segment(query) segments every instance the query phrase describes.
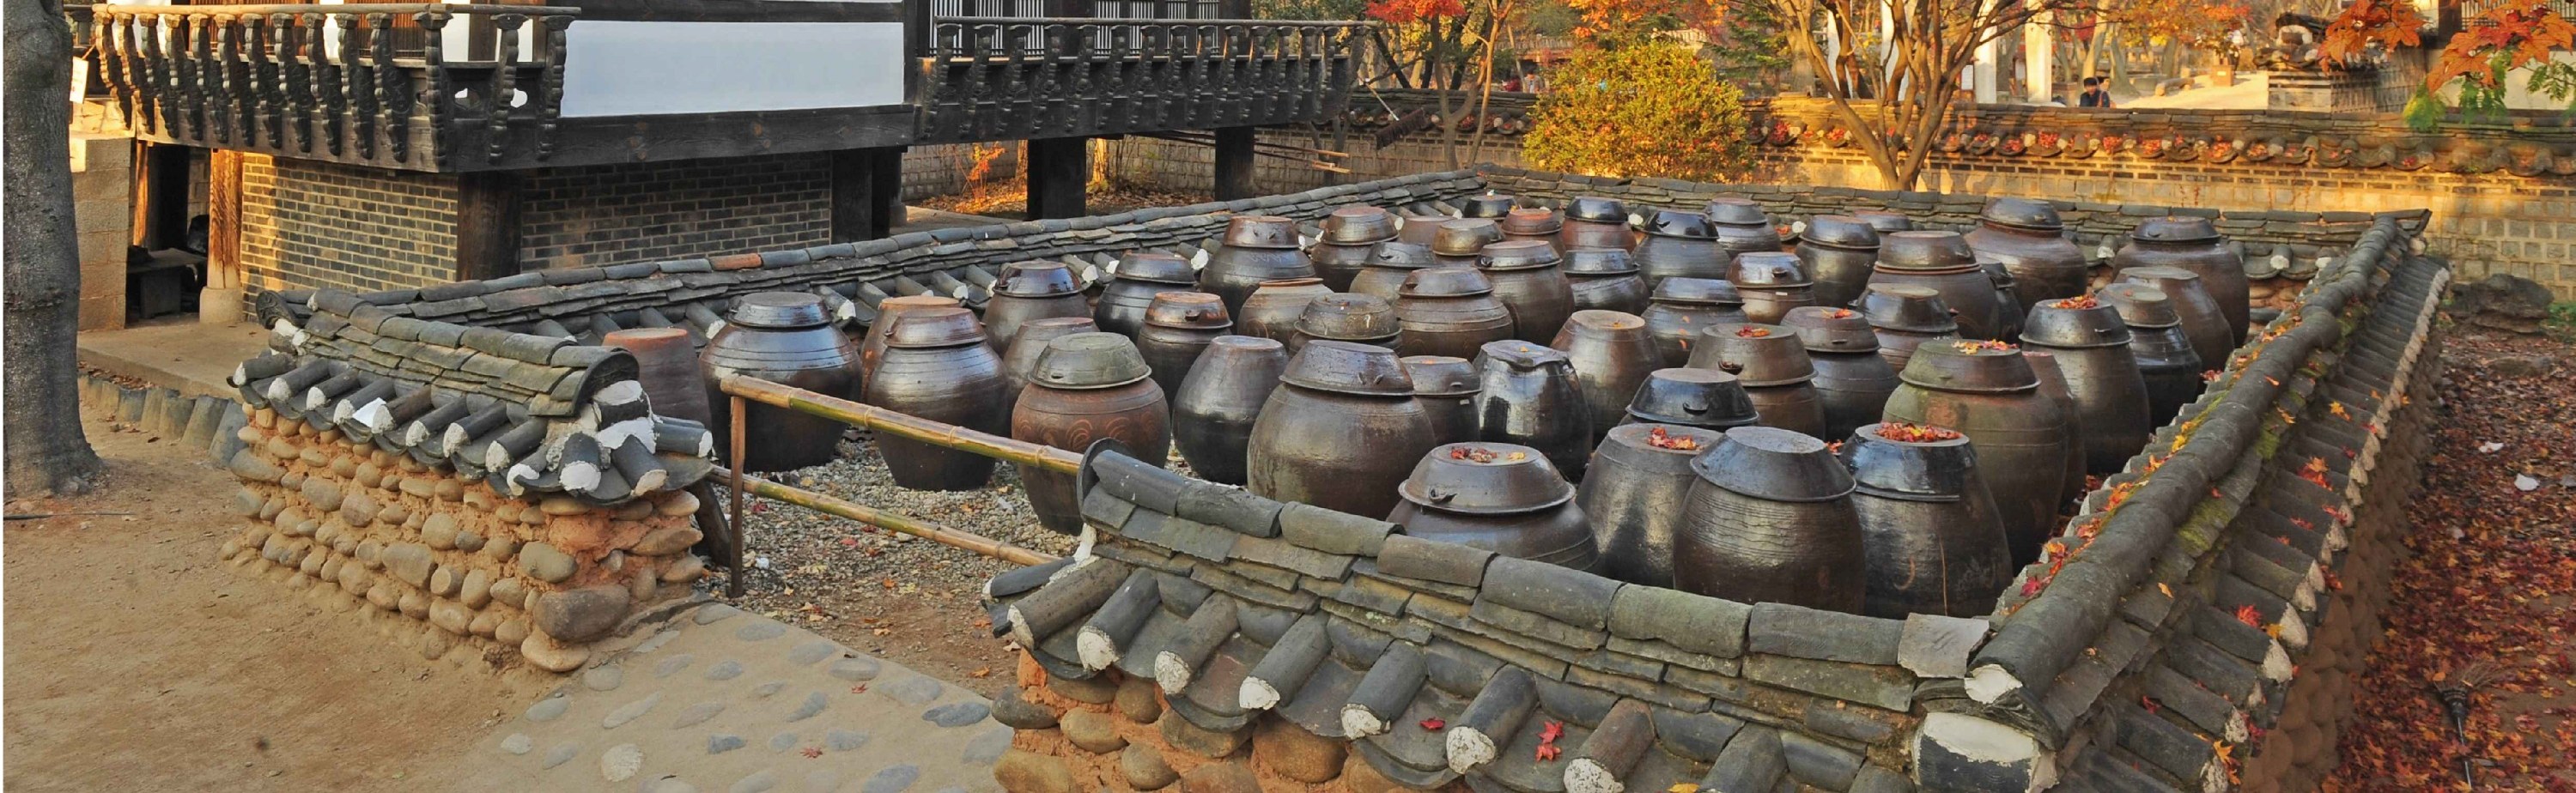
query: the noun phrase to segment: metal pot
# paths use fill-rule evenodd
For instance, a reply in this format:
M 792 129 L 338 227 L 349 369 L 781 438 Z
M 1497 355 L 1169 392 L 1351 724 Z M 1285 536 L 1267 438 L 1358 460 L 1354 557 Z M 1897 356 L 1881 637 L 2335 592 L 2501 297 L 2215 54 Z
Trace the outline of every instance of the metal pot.
M 1052 340 L 1080 333 L 1100 331 L 1095 321 L 1087 317 L 1041 319 L 1024 324 L 1020 331 L 1021 339 L 1029 343 L 1015 348 L 1002 356 L 1005 394 L 1014 401 L 1029 382 L 1029 376 Z
M 1257 495 L 1361 515 L 1387 515 L 1398 503 L 1397 487 L 1409 474 L 1414 463 L 1433 446 L 1433 428 L 1421 405 L 1413 399 L 1411 382 L 1396 355 L 1386 348 L 1320 339 L 1305 346 L 1293 358 L 1256 419 L 1247 452 L 1247 487 Z
M 1578 388 L 1589 408 L 1591 428 L 1596 438 L 1624 420 L 1627 408 L 1649 373 L 1661 367 L 1661 358 L 1640 317 L 1615 311 L 1588 310 L 1573 313 L 1549 346 L 1563 352 L 1574 369 Z
M 1590 571 L 1598 564 L 1598 553 L 1588 521 L 1574 498 L 1574 489 L 1537 450 L 1506 444 L 1471 442 L 1444 445 L 1431 449 L 1397 490 L 1402 500 L 1387 515 L 1387 521 L 1404 525 L 1407 536 L 1456 543 L 1508 556 Z
M 1431 355 L 1464 358 L 1475 356 L 1485 343 L 1511 338 L 1512 314 L 1493 294 L 1492 286 L 1483 274 L 1471 268 L 1439 267 L 1411 271 L 1394 306 L 1402 330 L 1397 350 L 1402 355 Z
M 1538 208 L 1519 208 L 1510 210 L 1500 221 L 1499 225 L 1506 241 L 1515 240 L 1530 240 L 1546 243 L 1560 253 L 1565 252 L 1558 239 L 1566 220 L 1557 210 Z
M 1187 260 L 1173 254 L 1133 252 L 1120 261 L 1109 279 L 1104 282 L 1092 315 L 1103 331 L 1135 337 L 1143 330 L 1146 314 L 1155 294 L 1166 291 L 1191 291 L 1196 285 L 1196 274 Z
M 1786 327 L 1760 324 L 1723 324 L 1703 329 L 1689 361 L 1691 368 L 1713 369 L 1734 375 L 1753 403 L 1764 424 L 1815 436 L 1825 430 L 1824 405 L 1813 383 L 1815 368 L 1798 337 Z
M 1644 235 L 1633 249 L 1643 277 L 1651 286 L 1660 287 L 1662 280 L 1677 277 L 1724 279 L 1731 256 L 1717 241 L 1716 232 L 1703 215 L 1679 211 L 1664 210 L 1657 212 L 1644 228 Z
M 1814 298 L 1818 306 L 1843 307 L 1852 305 L 1866 286 L 1879 255 L 1880 243 L 1877 232 L 1861 219 L 1845 215 L 1823 215 L 1812 218 L 1800 236 L 1796 254 L 1815 283 Z
M 1346 291 L 1353 294 L 1367 294 L 1391 301 L 1397 300 L 1402 286 L 1414 271 L 1432 267 L 1436 261 L 1427 246 L 1404 243 L 1385 243 L 1379 245 L 1369 260 L 1351 282 Z
M 1169 392 L 1177 392 L 1198 356 L 1214 338 L 1232 333 L 1233 324 L 1229 314 L 1218 297 L 1208 293 L 1175 291 L 1158 293 L 1147 314 L 1145 326 L 1136 338 L 1140 352 L 1152 369 L 1155 381 Z
M 1878 423 L 1886 401 L 1899 384 L 1896 371 L 1878 352 L 1877 336 L 1858 311 L 1817 306 L 1793 309 L 1784 324 L 1796 333 L 1814 365 L 1814 383 L 1825 414 L 1824 434 L 1818 437 L 1840 438 L 1865 425 Z
M 1684 508 L 1691 485 L 1699 480 L 1691 461 L 1723 442 L 1721 430 L 1676 425 L 1648 423 L 1614 427 L 1597 449 L 1576 500 L 1592 523 L 1595 545 L 1602 550 L 1601 574 L 1635 584 L 1673 588 L 1674 541 L 1684 521 Z
M 730 398 L 721 391 L 719 377 L 738 374 L 842 398 L 857 396 L 861 382 L 858 345 L 832 324 L 817 295 L 791 292 L 760 292 L 741 297 L 724 327 L 712 337 L 697 358 L 707 406 L 728 405 Z M 745 459 L 736 462 L 743 470 L 755 472 L 785 471 L 832 461 L 846 426 L 833 419 L 752 403 L 746 411 Z M 730 450 L 730 421 L 709 421 L 718 450 Z M 892 312 L 879 317 L 882 324 Z
M 2023 356 L 2030 365 L 2039 384 L 2039 392 L 2058 408 L 2066 423 L 2069 439 L 2082 439 L 2084 428 L 2081 422 L 2081 412 L 2067 384 L 2066 378 L 2053 353 L 2044 350 L 2024 349 Z M 2084 445 L 2078 440 L 2070 440 L 2065 446 L 2063 484 L 2051 507 L 2053 515 L 2068 511 L 2085 493 L 2091 484 L 2087 480 Z
M 1246 481 L 1246 452 L 1257 417 L 1276 387 L 1289 359 L 1284 345 L 1276 340 L 1227 334 L 1213 339 L 1199 356 L 1171 402 L 1176 447 L 1200 479 L 1240 486 Z
M 1504 241 L 1501 229 L 1494 220 L 1481 218 L 1461 218 L 1442 223 L 1434 235 L 1431 245 L 1435 263 L 1444 266 L 1472 266 L 1486 246 Z
M 894 323 L 875 375 L 865 383 L 863 402 L 896 412 L 998 435 L 1009 433 L 1011 418 L 999 359 L 987 345 L 979 321 L 962 306 L 917 309 L 881 319 Z M 974 453 L 881 433 L 874 438 L 896 484 L 907 489 L 952 491 L 977 489 L 989 482 L 996 460 Z
M 1977 454 L 1964 435 L 1941 427 L 1874 423 L 1858 428 L 1838 452 L 1856 482 L 1853 500 L 1863 532 L 1867 571 L 1862 615 L 1900 620 L 1917 613 L 1969 618 L 1987 616 L 2015 572 L 1997 508 L 1977 462 Z
M 1497 341 L 1482 346 L 1477 363 L 1481 388 L 1475 399 L 1480 441 L 1515 444 L 1537 449 L 1570 478 L 1580 479 L 1593 445 L 1589 414 L 1570 361 L 1558 350 L 1520 341 Z
M 1559 234 L 1559 250 L 1566 251 L 1589 247 L 1628 249 L 1637 246 L 1636 237 L 1630 228 L 1630 210 L 1621 200 L 1597 197 L 1577 197 L 1567 203 L 1565 223 Z
M 1996 339 L 2003 327 L 2002 302 L 1992 279 L 1986 274 L 1963 239 L 1957 233 L 1942 231 L 1905 231 L 1882 235 L 1881 258 L 1871 277 L 1870 284 L 1915 285 L 1935 290 L 1952 313 L 1960 336 L 1975 339 Z
M 1793 308 L 1815 305 L 1814 282 L 1805 271 L 1802 261 L 1792 254 L 1775 251 L 1747 251 L 1736 255 L 1729 267 L 1729 280 L 1734 283 L 1743 301 L 1748 321 L 1765 324 L 1777 324 Z
M 1311 301 L 1336 293 L 1319 278 L 1296 278 L 1262 283 L 1245 301 L 1242 310 L 1234 315 L 1238 334 L 1273 339 L 1286 343 L 1295 331 L 1299 317 Z
M 1095 441 L 1109 437 L 1120 441 L 1140 460 L 1160 468 L 1169 455 L 1172 436 L 1170 413 L 1163 391 L 1149 377 L 1150 370 L 1129 338 L 1110 333 L 1090 332 L 1052 339 L 1038 362 L 1033 379 L 1017 401 L 1009 427 L 1013 439 L 1069 450 L 1085 450 Z M 1031 506 L 1042 526 L 1059 533 L 1076 534 L 1084 527 L 1073 474 L 1015 462 Z
M 1701 330 L 1715 325 L 1748 321 L 1742 306 L 1743 301 L 1733 283 L 1722 279 L 1677 277 L 1665 279 L 1656 285 L 1646 310 L 1640 314 L 1654 338 L 1665 365 L 1669 367 L 1683 366 L 1690 356 L 1691 348 Z
M 1866 287 L 1857 306 L 1877 337 L 1880 355 L 1887 360 L 1892 369 L 1902 372 L 1917 347 L 1930 340 L 1956 338 L 1958 334 L 1954 314 L 1936 291 L 1922 286 L 1883 284 Z
M 1674 542 L 1674 580 L 1680 590 L 1746 603 L 1780 603 L 1856 614 L 1863 605 L 1865 565 L 1864 537 L 1852 499 L 1853 479 L 1819 439 L 1768 426 L 1728 429 L 1725 442 L 1691 463 L 1698 478 L 1685 495 L 1682 521 Z
M 1299 316 L 1295 331 L 1287 341 L 1292 356 L 1311 340 L 1336 340 L 1394 348 L 1399 345 L 1401 326 L 1394 308 L 1386 301 L 1369 295 L 1334 294 L 1322 296 L 1307 303 Z
M 2064 235 L 2064 225 L 2054 206 L 2045 201 L 2005 197 L 1990 200 L 1980 214 L 1980 226 L 1964 235 L 1964 240 L 1980 255 L 2000 260 L 2011 276 L 2015 299 L 2025 314 L 2039 302 L 2084 295 L 2090 285 L 2087 259 L 2075 243 Z
M 1268 281 L 1316 277 L 1315 269 L 1299 246 L 1299 236 L 1295 221 L 1284 217 L 1238 216 L 1231 219 L 1218 248 L 1211 252 L 1206 266 L 1200 270 L 1197 282 L 1201 290 L 1219 296 L 1230 315 L 1241 312 L 1243 303 L 1260 284 Z
M 1473 362 L 1465 358 L 1431 355 L 1412 355 L 1401 359 L 1415 388 L 1414 400 L 1423 406 L 1433 425 L 1435 439 L 1443 444 L 1476 440 L 1478 427 L 1474 401 L 1481 388 Z
M 2181 268 L 2162 266 L 2141 266 L 2118 271 L 2118 281 L 2147 285 L 2165 293 L 2185 335 L 2204 369 L 2222 369 L 2236 346 L 2226 316 L 2197 275 Z
M 2090 297 L 2045 301 L 2036 306 L 2022 338 L 2024 345 L 2053 352 L 2079 408 L 2088 472 L 2101 475 L 2117 473 L 2146 443 L 2152 429 L 2146 385 L 2131 347 L 2131 333 L 2114 308 Z
M 2037 375 L 2018 349 L 1999 342 L 1956 340 L 1922 345 L 1899 376 L 1903 383 L 1891 397 L 1884 412 L 1887 421 L 1941 426 L 1962 432 L 1975 447 L 1998 506 L 2016 567 L 2037 559 L 2040 545 L 2055 533 L 2056 504 L 2064 486 L 2070 446 L 2081 448 L 2058 404 L 2040 392 Z
M 1058 262 L 1031 261 L 1006 264 L 993 286 L 991 298 L 984 307 L 982 318 L 997 353 L 1007 356 L 1024 324 L 1033 320 L 1061 317 L 1090 317 L 1093 313 L 1078 280 L 1067 266 Z
M 860 379 L 871 377 L 886 348 L 886 337 L 896 318 L 905 312 L 924 309 L 962 306 L 960 302 L 952 298 L 927 294 L 893 297 L 881 301 L 878 315 L 861 338 L 857 347 Z
M 1572 284 L 1558 267 L 1559 258 L 1548 244 L 1530 241 L 1511 241 L 1487 245 L 1475 265 L 1493 285 L 1494 295 L 1514 316 L 1512 338 L 1536 342 L 1552 339 L 1573 310 Z
M 1719 197 L 1709 202 L 1704 210 L 1721 248 L 1736 256 L 1754 252 L 1779 252 L 1783 250 L 1783 242 L 1777 229 L 1761 205 L 1749 199 L 1737 197 Z
M 1676 367 L 1656 370 L 1648 375 L 1625 410 L 1622 424 L 1645 423 L 1695 427 L 1719 432 L 1739 426 L 1752 426 L 1759 423 L 1759 415 L 1750 396 L 1734 375 L 1714 369 Z
M 1567 251 L 1560 267 L 1571 283 L 1574 307 L 1577 311 L 1594 309 L 1638 313 L 1646 309 L 1650 293 L 1631 254 L 1620 248 L 1577 248 Z
M 2150 413 L 2148 419 L 2149 427 L 2159 427 L 2171 422 L 2183 407 L 2197 398 L 2204 384 L 2200 374 L 2204 368 L 2185 332 L 2172 300 L 2160 290 L 2142 284 L 2124 283 L 2103 287 L 2098 296 L 2112 305 L 2130 331 L 2132 353 L 2145 384 Z
M 2227 241 L 2208 219 L 2193 217 L 2169 217 L 2145 221 L 2130 235 L 2129 243 L 2115 253 L 2110 264 L 2119 273 L 2138 267 L 2171 266 L 2198 275 L 2201 285 L 2216 302 L 2231 329 L 2231 349 L 2247 339 L 2250 308 L 2250 285 L 2241 258 L 2228 248 Z

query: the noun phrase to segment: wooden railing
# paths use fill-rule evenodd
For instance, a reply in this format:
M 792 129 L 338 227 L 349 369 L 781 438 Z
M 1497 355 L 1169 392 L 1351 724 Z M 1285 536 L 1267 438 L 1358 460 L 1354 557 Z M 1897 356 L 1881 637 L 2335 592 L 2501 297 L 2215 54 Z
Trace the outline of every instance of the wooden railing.
M 937 19 L 927 41 L 920 118 L 922 143 L 1058 137 L 1321 121 L 1338 111 L 1352 84 L 1351 42 L 1366 23 L 1232 20 L 1140 20 L 973 17 Z
M 94 5 L 93 46 L 102 74 L 136 135 L 156 141 L 411 170 L 465 170 L 502 161 L 510 141 L 533 141 L 535 161 L 548 157 L 562 97 L 565 31 L 579 11 L 571 8 L 521 5 L 394 4 L 155 6 Z

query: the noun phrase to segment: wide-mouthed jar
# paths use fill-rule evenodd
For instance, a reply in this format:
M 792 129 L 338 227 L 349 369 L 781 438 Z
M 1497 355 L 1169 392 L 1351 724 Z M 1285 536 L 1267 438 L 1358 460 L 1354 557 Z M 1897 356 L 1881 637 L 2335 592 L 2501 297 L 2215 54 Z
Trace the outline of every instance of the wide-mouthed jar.
M 1934 290 L 1951 311 L 1960 336 L 1975 339 L 1996 339 L 2005 322 L 1997 288 L 1960 235 L 1944 231 L 1908 231 L 1883 234 L 1880 260 L 1869 283 L 1920 286 Z
M 1513 326 L 1512 314 L 1493 294 L 1492 285 L 1480 271 L 1461 267 L 1438 267 L 1412 271 L 1393 307 L 1401 329 L 1397 351 L 1406 356 L 1426 355 L 1473 358 L 1485 343 L 1511 338 Z
M 2114 253 L 2111 263 L 2115 271 L 2123 272 L 2138 267 L 2173 267 L 2195 274 L 2226 317 L 2234 345 L 2240 345 L 2247 339 L 2250 310 L 2250 285 L 2242 259 L 2228 247 L 2227 240 L 2208 219 L 2195 217 L 2167 217 L 2145 221 L 2129 236 L 2129 243 Z
M 1853 500 L 1863 530 L 1866 565 L 1863 615 L 1900 620 L 1917 613 L 1967 618 L 1988 615 L 2015 572 L 1997 508 L 1973 449 L 1964 435 L 1946 428 L 1900 423 L 1874 423 L 1858 428 L 1838 450 L 1856 482 Z
M 1415 398 L 1409 377 L 1394 351 L 1382 347 L 1317 339 L 1296 353 L 1257 417 L 1247 452 L 1247 488 L 1257 495 L 1361 515 L 1386 515 L 1401 501 L 1396 490 L 1418 460 L 1434 446 L 1434 426 Z
M 1284 345 L 1273 339 L 1225 334 L 1212 339 L 1198 357 L 1177 394 L 1171 397 L 1175 446 L 1200 479 L 1241 486 L 1246 478 L 1246 453 L 1256 418 L 1278 384 L 1289 358 Z
M 1100 439 L 1117 439 L 1142 461 L 1158 466 L 1168 458 L 1172 437 L 1171 415 L 1163 391 L 1150 379 L 1150 371 L 1130 338 L 1096 331 L 1048 340 L 1027 387 L 1017 400 L 1010 423 L 1012 439 L 1081 452 Z M 1084 526 L 1073 474 L 1015 462 L 1032 509 L 1043 527 L 1061 533 L 1078 533 Z
M 1859 613 L 1863 604 L 1866 566 L 1863 534 L 1852 499 L 1853 479 L 1820 439 L 1771 426 L 1728 429 L 1725 442 L 1692 462 L 1699 479 L 1687 492 L 1675 541 L 1673 574 L 1677 589 L 1745 603 L 1782 603 L 1829 611 Z
M 2010 274 L 2015 299 L 2024 314 L 2041 301 L 2081 296 L 2089 287 L 2088 263 L 2082 251 L 2065 234 L 2064 225 L 2055 208 L 2049 202 L 2000 196 L 1989 201 L 1979 216 L 1980 226 L 1964 235 L 1964 239 L 1979 255 L 1999 260 Z
M 998 435 L 1008 435 L 1011 419 L 1000 359 L 987 344 L 982 324 L 964 307 L 921 308 L 892 317 L 893 326 L 875 376 L 865 383 L 862 402 L 914 417 Z M 896 485 L 909 489 L 950 491 L 978 489 L 988 483 L 997 460 L 979 454 L 880 432 L 874 440 Z
M 1679 367 L 1685 364 L 1701 330 L 1720 324 L 1747 322 L 1742 299 L 1733 283 L 1722 279 L 1679 277 L 1666 279 L 1656 286 L 1646 311 L 1640 314 L 1654 338 L 1666 367 Z
M 1551 339 L 1573 310 L 1572 284 L 1558 266 L 1560 259 L 1548 244 L 1530 241 L 1514 241 L 1489 244 L 1474 263 L 1493 286 L 1494 296 L 1512 312 L 1514 319 L 1513 338 L 1540 343 Z
M 1478 441 L 1437 446 L 1422 457 L 1411 475 L 1397 488 L 1401 500 L 1385 519 L 1403 525 L 1408 536 L 1461 544 L 1508 556 L 1590 571 L 1596 567 L 1599 557 L 1592 532 L 1571 486 L 1540 453 L 1526 447 Z
M 1241 311 L 1244 300 L 1261 284 L 1269 281 L 1316 277 L 1316 271 L 1304 251 L 1300 250 L 1298 230 L 1294 221 L 1284 217 L 1238 216 L 1231 219 L 1217 249 L 1210 253 L 1207 265 L 1199 271 L 1198 283 L 1201 290 L 1219 296 L 1230 314 Z
M 720 376 L 732 373 L 842 398 L 857 397 L 862 381 L 859 346 L 833 324 L 817 295 L 793 292 L 759 292 L 741 297 L 725 324 L 698 354 L 706 405 L 728 405 L 730 397 L 721 390 Z M 834 459 L 846 426 L 833 419 L 752 403 L 746 411 L 745 459 L 731 462 L 753 472 L 784 471 L 821 464 Z M 729 421 L 710 422 L 718 449 L 731 449 Z
M 1995 341 L 1949 340 L 1922 345 L 1899 375 L 1903 383 L 1891 397 L 1884 412 L 1887 421 L 1939 426 L 1962 432 L 1976 449 L 1990 488 L 1996 497 L 2016 567 L 2037 560 L 2041 544 L 2055 534 L 2058 499 L 2064 488 L 2070 448 L 2082 448 L 2059 405 L 2039 390 L 2039 379 L 2017 346 Z

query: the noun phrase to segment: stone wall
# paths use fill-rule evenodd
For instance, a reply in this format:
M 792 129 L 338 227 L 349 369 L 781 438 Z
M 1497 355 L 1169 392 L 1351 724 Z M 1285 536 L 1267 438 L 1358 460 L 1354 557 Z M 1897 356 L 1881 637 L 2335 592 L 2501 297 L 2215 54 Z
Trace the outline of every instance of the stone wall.
M 75 133 L 71 140 L 71 165 L 75 223 L 81 277 L 78 312 L 78 330 L 110 330 L 124 327 L 127 319 L 125 274 L 128 249 L 131 241 L 132 144 L 130 137 Z
M 818 245 L 830 241 L 830 155 L 826 152 L 542 169 L 522 174 L 519 265 L 524 270 L 605 265 L 678 258 L 712 250 L 757 252 Z
M 246 154 L 242 162 L 240 254 L 251 294 L 269 290 L 329 288 L 358 291 L 374 291 L 440 283 L 455 277 L 456 194 L 454 177 Z

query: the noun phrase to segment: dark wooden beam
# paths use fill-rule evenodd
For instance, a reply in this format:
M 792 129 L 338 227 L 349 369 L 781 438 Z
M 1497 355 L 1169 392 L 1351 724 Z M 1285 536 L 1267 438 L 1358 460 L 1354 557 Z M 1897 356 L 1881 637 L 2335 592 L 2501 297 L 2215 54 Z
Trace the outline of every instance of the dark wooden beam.
M 906 205 L 903 193 L 903 163 L 906 147 L 892 146 L 868 150 L 870 180 L 874 182 L 870 191 L 871 201 L 868 209 L 870 226 L 878 237 L 889 235 L 906 220 Z
M 1214 131 L 1214 175 L 1213 194 L 1217 201 L 1232 201 L 1256 196 L 1254 184 L 1256 154 L 1255 150 L 1256 128 L 1245 126 L 1220 128 Z
M 191 149 L 186 146 L 138 141 L 132 174 L 134 185 L 132 191 L 131 243 L 152 250 L 176 247 L 184 240 L 189 219 L 188 206 Z
M 852 242 L 886 237 L 901 219 L 901 147 L 832 151 L 831 167 L 830 241 L 835 242 Z
M 474 172 L 457 176 L 456 263 L 455 281 L 470 281 L 503 277 L 519 273 L 518 251 L 520 239 L 521 177 L 515 172 Z
M 509 134 L 516 139 L 505 142 L 503 159 L 489 164 L 479 158 L 459 157 L 451 163 L 460 169 L 501 170 L 842 150 L 906 145 L 914 139 L 916 108 L 908 104 L 875 107 L 716 113 L 562 118 L 556 125 L 552 155 L 543 161 L 534 159 L 536 128 L 514 124 Z M 456 139 L 456 151 L 479 151 L 488 138 L 467 126 Z
M 1031 219 L 1070 218 L 1087 215 L 1088 137 L 1033 139 L 1027 142 L 1027 206 Z

